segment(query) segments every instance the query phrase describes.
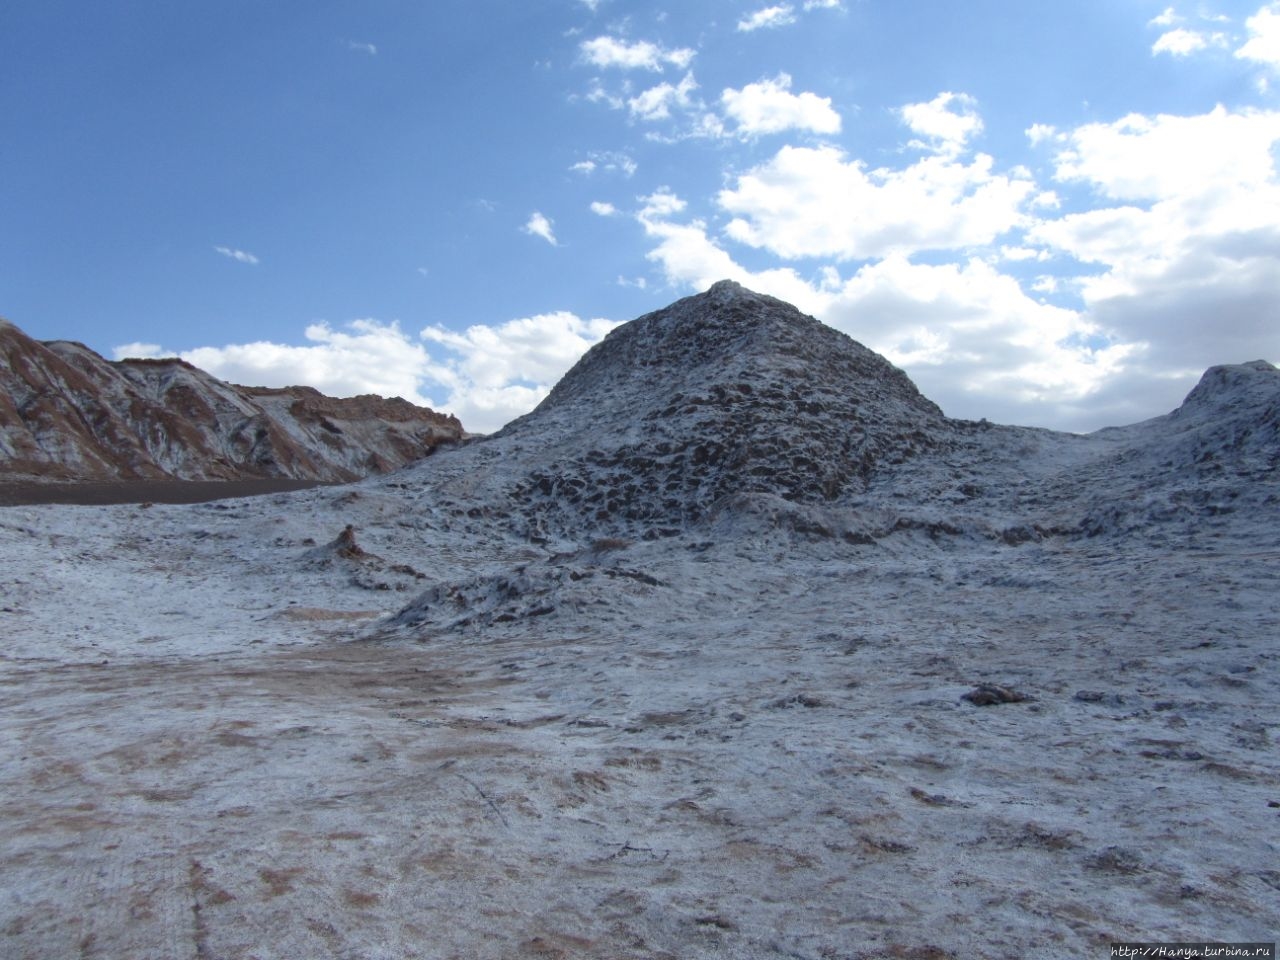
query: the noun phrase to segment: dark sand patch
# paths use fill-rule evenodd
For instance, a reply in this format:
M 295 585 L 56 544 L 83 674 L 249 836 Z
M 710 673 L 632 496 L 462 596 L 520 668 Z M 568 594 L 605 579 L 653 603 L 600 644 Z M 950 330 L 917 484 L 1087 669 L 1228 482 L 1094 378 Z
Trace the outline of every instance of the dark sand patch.
M 231 481 L 120 481 L 68 483 L 61 482 L 45 483 L 30 481 L 0 481 L 0 506 L 42 505 L 47 504 L 100 505 L 137 503 L 162 503 L 171 504 L 194 503 L 295 491 L 326 485 L 310 480 L 269 478 Z

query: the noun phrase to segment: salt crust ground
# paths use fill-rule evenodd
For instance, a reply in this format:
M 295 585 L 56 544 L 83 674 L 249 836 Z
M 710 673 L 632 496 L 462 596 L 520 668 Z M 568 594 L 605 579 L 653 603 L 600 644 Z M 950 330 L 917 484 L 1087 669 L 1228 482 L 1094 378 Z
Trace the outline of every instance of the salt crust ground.
M 1212 530 L 1149 538 L 1051 538 L 1019 544 L 906 529 L 873 544 L 820 543 L 770 528 L 634 543 L 539 545 L 432 520 L 430 494 L 383 483 L 197 506 L 9 507 L 0 514 L 0 956 L 36 960 L 63 958 L 908 958 L 1104 957 L 1111 939 L 1273 940 L 1280 925 L 1280 761 L 1277 753 L 1280 554 L 1273 517 L 1239 517 Z M 980 709 L 960 697 L 983 681 L 1011 687 L 1032 699 Z M 366 554 L 347 558 L 322 547 L 349 523 Z M 447 603 L 391 617 L 433 588 Z

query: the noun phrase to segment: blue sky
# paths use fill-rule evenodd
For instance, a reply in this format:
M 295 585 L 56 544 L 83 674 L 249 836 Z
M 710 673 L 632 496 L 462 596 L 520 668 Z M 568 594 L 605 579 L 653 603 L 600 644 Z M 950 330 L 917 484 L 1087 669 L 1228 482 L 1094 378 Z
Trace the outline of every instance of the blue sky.
M 951 415 L 1083 430 L 1160 414 L 1175 405 L 1209 364 L 1280 358 L 1280 2 L 1085 0 L 1046 5 L 1002 0 L 714 0 L 668 4 L 591 0 L 381 2 L 14 0 L 0 12 L 0 311 L 36 338 L 78 339 L 107 356 L 179 354 L 229 381 L 256 384 L 310 383 L 328 392 L 397 394 L 458 414 L 471 429 L 488 430 L 531 408 L 564 371 L 611 327 L 726 277 L 787 299 L 894 360 Z

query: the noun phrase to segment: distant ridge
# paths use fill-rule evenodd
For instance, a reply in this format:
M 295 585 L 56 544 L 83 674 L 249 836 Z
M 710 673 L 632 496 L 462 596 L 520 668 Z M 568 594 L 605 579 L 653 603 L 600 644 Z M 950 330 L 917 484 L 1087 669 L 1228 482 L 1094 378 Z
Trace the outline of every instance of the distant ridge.
M 178 358 L 108 361 L 82 344 L 65 341 L 36 342 L 10 322 L 0 320 L 0 478 L 68 481 L 289 479 L 324 482 L 345 481 L 393 470 L 431 453 L 439 444 L 459 440 L 463 430 L 457 419 L 403 401 L 370 395 L 344 399 L 327 397 L 310 387 L 265 388 L 236 386 L 219 380 Z

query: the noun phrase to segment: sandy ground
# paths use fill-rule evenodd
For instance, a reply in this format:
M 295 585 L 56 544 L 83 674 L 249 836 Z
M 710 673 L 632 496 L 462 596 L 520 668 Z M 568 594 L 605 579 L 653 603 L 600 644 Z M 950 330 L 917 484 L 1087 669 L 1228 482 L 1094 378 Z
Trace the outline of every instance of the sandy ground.
M 315 490 L 305 502 L 271 497 L 194 507 L 24 507 L 0 511 L 0 631 L 0 953 L 7 958 L 690 958 L 926 958 L 1105 957 L 1111 940 L 1273 940 L 1280 925 L 1280 768 L 1273 739 L 1280 722 L 1280 567 L 1274 545 L 1220 539 L 1174 553 L 1062 543 L 945 548 L 903 539 L 872 547 L 828 547 L 821 557 L 776 540 L 626 546 L 603 556 L 526 560 L 525 595 L 508 589 L 483 625 L 429 621 L 397 626 L 386 618 L 431 585 L 459 583 L 481 600 L 503 544 L 469 550 L 415 529 L 391 500 L 358 504 Z M 364 547 L 385 559 L 315 565 L 313 552 L 360 506 Z M 1006 686 L 1028 699 L 979 708 L 961 697 L 983 682 Z

